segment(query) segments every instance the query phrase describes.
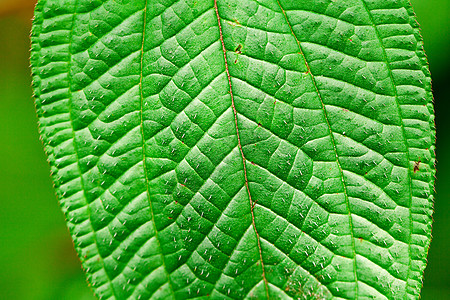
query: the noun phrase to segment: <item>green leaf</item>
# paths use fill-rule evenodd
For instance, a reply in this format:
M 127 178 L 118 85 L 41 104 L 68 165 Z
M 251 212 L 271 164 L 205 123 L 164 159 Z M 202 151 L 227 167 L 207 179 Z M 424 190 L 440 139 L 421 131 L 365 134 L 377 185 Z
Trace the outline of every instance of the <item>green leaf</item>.
M 418 299 L 430 241 L 434 175 L 434 121 L 430 77 L 417 22 L 407 0 L 150 0 L 42 0 L 37 5 L 32 36 L 32 69 L 41 133 L 50 162 L 56 190 L 71 233 L 89 281 L 100 299 Z

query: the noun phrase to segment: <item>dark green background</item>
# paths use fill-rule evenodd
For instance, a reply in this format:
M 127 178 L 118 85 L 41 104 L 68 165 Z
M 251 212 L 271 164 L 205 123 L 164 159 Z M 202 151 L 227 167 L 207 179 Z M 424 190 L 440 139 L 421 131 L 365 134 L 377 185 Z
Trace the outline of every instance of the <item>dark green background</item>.
M 37 121 L 31 94 L 30 72 L 28 64 L 29 35 L 33 5 L 33 0 L 0 0 L 0 299 L 93 299 L 92 293 L 87 286 L 61 213 L 56 200 L 49 175 L 49 170 L 41 143 L 38 138 Z M 438 174 L 432 243 L 429 255 L 429 262 L 425 275 L 422 299 L 428 300 L 441 299 L 450 299 L 450 222 L 448 222 L 450 214 L 450 155 L 450 142 L 445 133 L 450 127 L 449 107 L 450 93 L 449 73 L 450 65 L 450 0 L 412 0 L 421 26 L 433 78 L 438 133 L 437 146 Z

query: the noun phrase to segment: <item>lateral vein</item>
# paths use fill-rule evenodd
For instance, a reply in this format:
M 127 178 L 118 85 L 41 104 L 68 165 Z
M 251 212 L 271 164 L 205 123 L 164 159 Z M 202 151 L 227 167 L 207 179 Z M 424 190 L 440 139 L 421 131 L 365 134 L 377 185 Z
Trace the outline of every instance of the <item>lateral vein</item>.
M 74 6 L 74 12 L 72 18 L 72 22 L 69 37 L 69 44 L 68 79 L 68 84 L 69 116 L 72 133 L 73 147 L 77 163 L 77 169 L 79 173 L 80 178 L 80 182 L 81 188 L 83 192 L 83 196 L 86 202 L 87 213 L 89 220 L 89 226 L 91 229 L 93 234 L 93 238 L 101 264 L 105 270 L 105 265 L 104 260 L 100 253 L 98 244 L 97 239 L 97 235 L 92 224 L 91 219 L 92 214 L 90 206 L 87 199 L 85 184 L 82 171 L 81 170 L 77 144 L 76 143 L 76 134 L 73 122 L 71 107 L 73 102 L 72 85 L 72 79 L 70 70 L 71 70 L 73 54 L 72 53 L 73 33 L 77 12 L 78 5 L 78 1 L 75 1 Z M 109 282 L 109 288 L 111 291 L 113 296 L 117 297 L 110 275 L 105 271 L 106 278 Z M 85 272 L 89 273 L 89 267 Z M 92 284 L 95 285 L 95 282 L 92 281 Z
M 348 196 L 346 184 L 344 179 L 344 175 L 337 151 L 336 143 L 333 134 L 323 99 L 320 92 L 305 55 L 302 48 L 301 44 L 294 31 L 290 23 L 285 10 L 283 8 L 279 0 L 276 0 L 284 16 L 292 34 L 296 41 L 299 49 L 299 51 L 304 60 L 305 65 L 307 69 L 308 74 L 310 75 L 311 79 L 321 103 L 324 114 L 325 120 L 327 124 L 330 134 L 330 136 L 336 158 L 336 162 L 338 166 L 341 176 L 346 202 L 349 218 L 349 222 L 353 254 L 353 264 L 355 280 L 355 299 L 358 299 L 358 280 L 357 273 L 356 252 L 356 248 L 354 238 L 353 226 L 352 215 L 350 209 L 349 197 Z
M 408 141 L 407 143 L 406 133 L 402 111 L 400 106 L 397 86 L 396 86 L 392 70 L 389 64 L 389 62 L 385 47 L 376 24 L 375 23 L 371 12 L 365 1 L 361 0 L 362 4 L 366 10 L 375 32 L 378 40 L 382 49 L 383 57 L 385 59 L 385 63 L 389 73 L 389 78 L 393 88 L 396 102 L 396 106 L 399 116 L 401 120 L 401 126 L 403 139 L 405 143 L 406 152 L 407 160 L 411 165 L 411 160 L 409 152 Z M 412 252 L 411 247 L 413 227 L 412 206 L 412 196 L 410 197 L 409 210 L 410 227 L 409 238 L 409 243 L 408 247 L 409 257 L 408 270 L 406 278 L 406 294 L 409 284 L 409 279 L 411 271 L 412 259 Z M 411 168 L 412 167 L 408 166 L 408 180 L 410 192 L 409 195 L 412 195 L 413 187 L 411 175 Z
M 143 70 L 144 52 L 145 38 L 146 32 L 147 12 L 148 0 L 146 0 L 144 9 L 143 14 L 143 33 L 141 50 L 140 65 L 140 80 L 139 84 L 140 94 L 140 124 L 142 139 L 142 154 L 143 168 L 146 184 L 146 189 L 149 206 L 150 210 L 151 218 L 155 232 L 155 240 L 157 241 L 159 249 L 161 250 L 161 244 L 158 236 L 158 232 L 155 221 L 154 216 L 152 202 L 150 196 L 149 185 L 149 181 L 146 163 L 146 154 L 145 139 L 143 121 L 143 109 L 144 105 L 143 84 Z M 161 251 L 160 255 L 162 262 L 167 278 L 167 282 L 169 286 L 172 293 L 174 300 L 175 298 L 174 290 L 170 280 L 170 276 L 167 270 L 167 267 L 164 260 L 164 256 Z

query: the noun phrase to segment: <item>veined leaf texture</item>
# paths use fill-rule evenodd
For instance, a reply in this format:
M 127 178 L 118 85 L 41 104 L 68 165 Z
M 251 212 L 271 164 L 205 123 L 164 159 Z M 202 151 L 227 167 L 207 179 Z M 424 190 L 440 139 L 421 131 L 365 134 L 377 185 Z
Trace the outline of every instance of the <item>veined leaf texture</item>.
M 57 194 L 88 280 L 99 299 L 418 299 L 431 233 L 434 174 L 434 119 L 430 76 L 417 23 L 408 0 L 40 0 L 36 8 L 32 37 L 32 73 L 41 134 L 49 160 Z

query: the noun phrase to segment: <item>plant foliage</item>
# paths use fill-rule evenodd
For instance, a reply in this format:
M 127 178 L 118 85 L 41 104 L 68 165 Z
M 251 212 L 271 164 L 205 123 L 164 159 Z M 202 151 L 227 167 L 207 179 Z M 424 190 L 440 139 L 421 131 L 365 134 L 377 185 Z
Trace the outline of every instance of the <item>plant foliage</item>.
M 40 0 L 36 8 L 32 37 L 32 72 L 41 132 L 50 163 L 56 190 L 82 264 L 98 298 L 103 299 L 418 299 L 430 240 L 434 174 L 434 120 L 430 76 L 417 23 L 407 0 Z

